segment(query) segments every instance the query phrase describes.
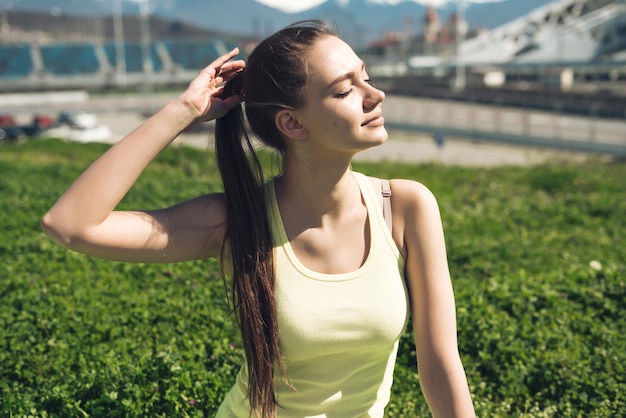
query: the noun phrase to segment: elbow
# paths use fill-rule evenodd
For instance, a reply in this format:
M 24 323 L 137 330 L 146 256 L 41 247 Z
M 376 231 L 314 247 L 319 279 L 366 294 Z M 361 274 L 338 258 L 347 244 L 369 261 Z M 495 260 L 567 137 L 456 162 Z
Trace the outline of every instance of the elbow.
M 74 240 L 71 234 L 70 234 L 62 227 L 62 223 L 58 221 L 52 213 L 48 211 L 40 220 L 40 226 L 44 233 L 50 238 L 54 241 L 66 247 L 70 248 Z
M 40 226 L 43 231 L 48 237 L 57 242 L 59 242 L 60 235 L 58 231 L 58 227 L 54 221 L 54 218 L 49 211 L 40 220 Z

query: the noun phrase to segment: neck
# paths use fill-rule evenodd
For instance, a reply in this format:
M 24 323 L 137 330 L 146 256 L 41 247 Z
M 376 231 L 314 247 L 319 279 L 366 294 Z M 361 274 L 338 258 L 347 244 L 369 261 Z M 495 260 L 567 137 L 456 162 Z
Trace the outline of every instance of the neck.
M 324 216 L 340 217 L 343 212 L 352 209 L 355 201 L 360 201 L 360 190 L 352 175 L 349 160 L 342 163 L 306 164 L 299 162 L 293 162 L 287 157 L 284 162 L 283 174 L 276 181 L 276 188 L 277 198 L 282 205 L 298 211 L 301 216 L 308 216 L 319 219 Z

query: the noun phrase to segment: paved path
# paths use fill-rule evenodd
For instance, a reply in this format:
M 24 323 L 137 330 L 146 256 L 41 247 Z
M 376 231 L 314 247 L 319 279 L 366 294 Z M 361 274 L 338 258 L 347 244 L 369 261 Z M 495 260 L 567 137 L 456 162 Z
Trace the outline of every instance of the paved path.
M 446 139 L 442 147 L 438 147 L 431 136 L 412 132 L 396 131 L 390 131 L 389 140 L 382 145 L 362 152 L 356 155 L 355 160 L 360 161 L 390 161 L 423 163 L 428 162 L 469 166 L 525 165 L 532 164 L 537 164 L 550 161 L 581 161 L 591 158 L 608 158 L 582 153 L 577 153 L 538 148 L 516 146 L 499 144 L 492 142 L 482 142 L 451 138 Z M 133 112 L 117 113 L 109 113 L 99 114 L 99 121 L 109 126 L 113 133 L 111 142 L 115 142 L 144 120 L 142 116 Z M 175 142 L 202 148 L 212 146 L 211 139 L 212 133 L 206 133 L 182 134 Z
M 430 135 L 412 132 L 390 131 L 390 138 L 384 145 L 359 153 L 355 159 L 361 161 L 374 161 L 433 162 L 448 164 L 480 166 L 535 164 L 554 160 L 578 161 L 590 158 L 610 158 L 586 154 L 512 145 L 508 145 L 485 141 L 481 142 L 457 138 L 446 137 L 443 146 L 438 147 Z M 42 113 L 53 114 L 65 110 L 86 110 L 97 114 L 99 122 L 109 127 L 112 133 L 111 137 L 107 142 L 116 142 L 144 120 L 142 109 L 148 108 L 157 109 L 174 96 L 160 95 L 146 98 L 130 95 L 126 96 L 98 96 L 92 97 L 78 96 L 66 101 L 26 101 L 22 107 L 17 102 L 5 109 L 0 102 L 0 113 L 20 113 L 23 119 L 31 117 L 33 113 Z M 397 119 L 400 112 L 411 114 L 411 119 L 421 112 L 432 113 L 431 117 L 453 116 L 447 108 L 445 102 L 393 97 L 388 97 L 384 106 L 388 120 Z M 175 142 L 200 147 L 208 147 L 210 140 L 210 134 L 206 132 L 198 134 L 182 134 Z M 616 122 L 606 121 L 614 131 Z M 618 125 L 619 136 L 626 132 L 619 128 L 623 125 Z M 472 112 L 486 112 L 478 107 Z M 456 109 L 455 120 L 460 118 Z

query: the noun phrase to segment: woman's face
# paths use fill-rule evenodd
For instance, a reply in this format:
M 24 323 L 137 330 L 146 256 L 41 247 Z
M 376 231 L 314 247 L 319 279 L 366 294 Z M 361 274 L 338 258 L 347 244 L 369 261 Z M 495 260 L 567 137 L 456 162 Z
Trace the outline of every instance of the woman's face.
M 296 115 L 306 129 L 308 141 L 320 150 L 355 152 L 383 143 L 388 135 L 385 129 L 381 103 L 385 96 L 383 92 L 373 87 L 362 60 L 358 57 L 348 44 L 336 37 L 329 36 L 323 38 L 316 43 L 307 55 L 309 79 L 305 94 L 305 105 L 296 110 Z

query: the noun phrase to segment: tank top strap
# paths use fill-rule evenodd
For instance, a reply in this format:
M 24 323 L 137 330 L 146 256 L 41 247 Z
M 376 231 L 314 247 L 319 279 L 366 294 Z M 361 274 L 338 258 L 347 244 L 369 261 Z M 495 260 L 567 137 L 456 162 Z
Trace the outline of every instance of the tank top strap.
M 375 191 L 369 179 L 364 174 L 357 172 L 352 172 L 354 177 L 359 185 L 365 203 L 368 210 L 368 214 L 371 218 L 370 224 L 378 229 L 377 233 L 381 235 L 389 247 L 399 260 L 404 260 L 393 238 L 387 222 L 385 219 L 379 198 L 380 194 L 380 191 Z M 372 230 L 372 237 L 376 236 Z

